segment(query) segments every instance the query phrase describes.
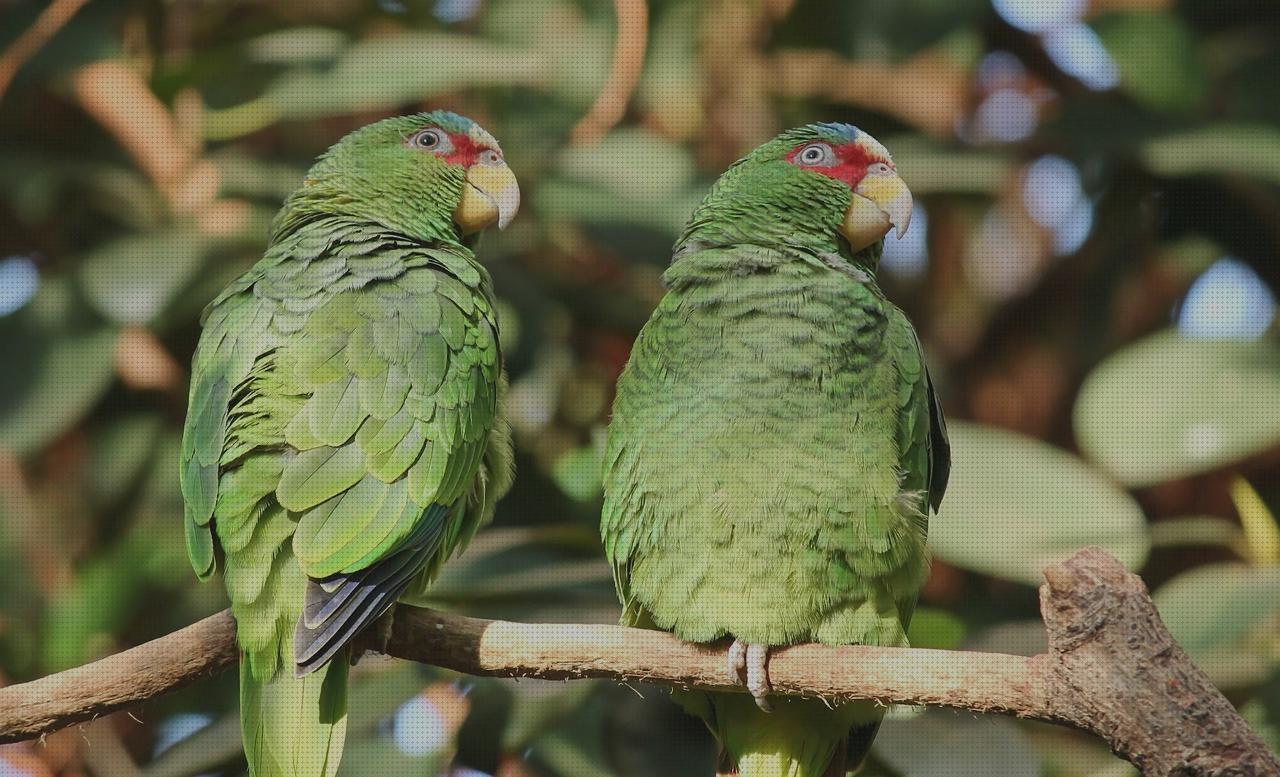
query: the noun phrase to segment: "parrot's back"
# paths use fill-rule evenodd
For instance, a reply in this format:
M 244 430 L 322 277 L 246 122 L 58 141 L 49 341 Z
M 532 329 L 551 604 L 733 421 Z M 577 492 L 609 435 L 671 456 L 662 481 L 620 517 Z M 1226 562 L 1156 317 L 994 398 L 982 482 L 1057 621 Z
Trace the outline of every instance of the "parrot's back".
M 705 642 L 727 637 L 751 644 L 774 646 L 814 641 L 832 644 L 906 645 L 906 629 L 928 566 L 925 541 L 934 470 L 930 454 L 935 412 L 918 342 L 907 320 L 860 270 L 834 271 L 816 258 L 751 245 L 694 251 L 679 258 L 666 275 L 670 290 L 641 334 L 619 384 L 610 431 L 602 529 L 629 623 L 670 630 L 685 640 Z M 772 714 L 760 711 L 747 694 L 681 694 L 685 706 L 706 720 L 743 777 L 817 777 L 843 766 L 846 746 L 851 770 L 862 760 L 883 711 L 866 702 L 830 708 L 821 700 L 779 699 Z
M 496 412 L 502 377 L 489 275 L 463 246 L 434 245 L 405 237 L 377 224 L 333 216 L 311 221 L 276 241 L 260 263 L 210 305 L 193 369 L 190 408 L 184 436 L 182 475 L 189 556 L 201 577 L 223 569 L 241 648 L 241 724 L 251 773 L 257 777 L 330 777 L 337 769 L 344 734 L 346 679 L 350 641 L 399 600 L 420 592 L 446 558 L 468 541 L 511 481 L 509 437 Z

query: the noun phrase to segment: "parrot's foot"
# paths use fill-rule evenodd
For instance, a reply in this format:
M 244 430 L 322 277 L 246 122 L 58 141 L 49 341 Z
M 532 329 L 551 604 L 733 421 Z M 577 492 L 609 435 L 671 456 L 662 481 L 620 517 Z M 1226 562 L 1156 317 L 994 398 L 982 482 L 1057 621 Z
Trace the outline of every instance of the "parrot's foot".
M 394 621 L 395 606 L 393 606 L 378 617 L 368 629 L 370 646 L 353 649 L 351 659 L 351 665 L 354 666 L 370 650 L 385 655 L 391 638 Z
M 730 647 L 728 653 L 728 675 L 734 683 L 745 679 L 746 687 L 753 697 L 757 706 L 763 711 L 771 713 L 772 709 L 767 697 L 771 691 L 767 667 L 769 647 L 765 645 L 748 644 L 735 640 Z

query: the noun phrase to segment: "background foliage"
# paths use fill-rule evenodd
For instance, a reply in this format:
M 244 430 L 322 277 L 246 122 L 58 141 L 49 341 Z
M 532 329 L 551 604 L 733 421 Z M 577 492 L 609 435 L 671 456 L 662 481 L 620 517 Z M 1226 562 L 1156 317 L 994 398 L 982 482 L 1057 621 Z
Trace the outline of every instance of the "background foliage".
M 617 611 L 596 535 L 601 439 L 615 378 L 653 304 L 675 232 L 717 172 L 781 128 L 815 120 L 853 121 L 889 145 L 920 204 L 910 234 L 888 245 L 881 283 L 918 325 L 953 426 L 954 481 L 932 535 L 937 560 L 911 633 L 917 645 L 1030 653 L 1043 647 L 1034 591 L 1041 566 L 1087 544 L 1103 545 L 1144 575 L 1175 635 L 1273 744 L 1280 746 L 1280 487 L 1280 344 L 1273 319 L 1280 260 L 1280 5 L 1246 0 L 654 0 L 647 39 L 625 35 L 616 59 L 644 69 L 620 122 L 580 125 L 610 72 L 618 12 L 636 14 L 634 0 L 354 0 L 58 0 L 0 3 L 0 379 L 0 682 L 16 682 L 72 666 L 166 632 L 225 606 L 220 586 L 197 586 L 183 553 L 176 459 L 200 308 L 261 254 L 270 217 L 313 157 L 346 131 L 387 114 L 445 106 L 473 116 L 500 137 L 527 196 L 520 219 L 482 244 L 501 293 L 520 475 L 497 520 L 436 586 L 439 606 L 509 618 L 612 622 Z M 712 744 L 657 691 L 602 684 L 479 681 L 375 659 L 357 668 L 345 775 L 706 776 Z M 2 777 L 242 774 L 230 675 L 83 728 L 0 750 Z M 1130 772 L 1094 741 L 1060 729 L 949 713 L 895 710 L 876 746 L 873 773 L 914 777 L 1119 777 Z

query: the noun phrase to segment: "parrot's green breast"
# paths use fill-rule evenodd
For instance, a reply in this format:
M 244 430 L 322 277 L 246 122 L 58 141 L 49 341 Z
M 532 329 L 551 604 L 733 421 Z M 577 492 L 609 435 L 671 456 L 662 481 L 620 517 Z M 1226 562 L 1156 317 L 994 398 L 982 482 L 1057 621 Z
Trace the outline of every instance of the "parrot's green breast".
M 741 678 L 751 694 L 677 690 L 675 699 L 705 721 L 721 745 L 720 773 L 753 777 L 828 777 L 859 768 L 884 713 L 874 702 L 768 697 L 767 654 L 771 647 L 810 641 L 838 644 L 903 645 L 917 595 L 927 573 L 927 517 L 944 492 L 950 463 L 944 424 L 914 331 L 904 315 L 883 297 L 873 278 L 884 243 L 865 244 L 864 216 L 906 226 L 910 198 L 879 143 L 849 125 L 818 124 L 787 131 L 751 152 L 722 175 L 689 220 L 665 275 L 668 292 L 641 333 L 619 382 L 607 447 L 602 534 L 628 624 L 664 629 L 695 643 L 732 637 L 725 670 Z
M 925 485 L 903 460 L 927 422 L 914 429 L 915 418 L 928 415 L 919 347 L 906 320 L 862 275 L 782 258 L 752 274 L 718 273 L 727 253 L 768 250 L 752 246 L 704 251 L 682 259 L 667 276 L 673 287 L 643 331 L 620 383 L 610 435 L 604 534 L 631 619 L 668 629 L 686 640 L 707 641 L 726 636 L 752 643 L 777 645 L 808 641 L 904 645 L 905 628 L 927 570 Z

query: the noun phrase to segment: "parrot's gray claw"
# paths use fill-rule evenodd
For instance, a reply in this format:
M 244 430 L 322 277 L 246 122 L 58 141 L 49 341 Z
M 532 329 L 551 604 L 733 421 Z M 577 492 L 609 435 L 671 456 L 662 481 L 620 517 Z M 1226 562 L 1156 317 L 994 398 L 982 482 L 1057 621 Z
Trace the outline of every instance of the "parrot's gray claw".
M 730 681 L 734 683 L 740 682 L 746 669 L 746 654 L 747 646 L 742 642 L 735 640 L 728 649 L 727 658 L 727 674 Z
M 772 707 L 768 700 L 768 696 L 771 691 L 767 667 L 769 647 L 765 645 L 748 644 L 735 640 L 729 648 L 727 657 L 729 678 L 735 683 L 743 680 L 745 674 L 745 684 L 761 711 L 772 712 Z

